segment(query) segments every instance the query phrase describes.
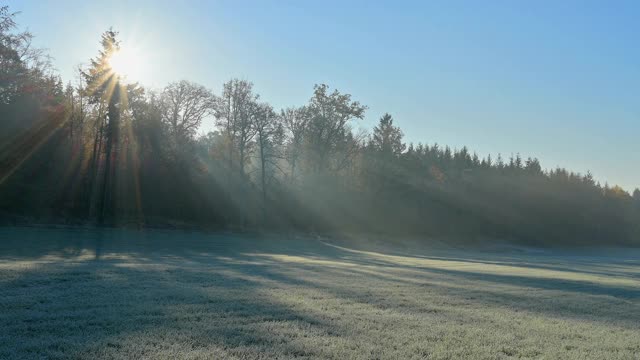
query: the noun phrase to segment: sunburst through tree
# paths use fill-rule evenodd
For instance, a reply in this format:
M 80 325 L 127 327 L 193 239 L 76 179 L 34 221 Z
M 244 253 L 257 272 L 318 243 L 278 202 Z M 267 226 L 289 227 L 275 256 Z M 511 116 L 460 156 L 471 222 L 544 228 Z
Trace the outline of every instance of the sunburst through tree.
M 106 217 L 112 217 L 114 214 L 116 197 L 113 190 L 116 183 L 117 172 L 113 162 L 117 159 L 122 113 L 127 104 L 127 91 L 126 84 L 127 76 L 135 74 L 135 57 L 123 50 L 116 31 L 111 29 L 103 33 L 101 41 L 102 48 L 96 58 L 91 59 L 89 68 L 82 73 L 87 85 L 86 92 L 90 102 L 97 106 L 98 112 L 98 118 L 90 167 L 91 175 L 89 212 L 95 212 L 100 223 L 104 222 Z M 102 153 L 105 154 L 104 166 L 100 177 L 99 161 Z M 102 142 L 103 135 L 105 140 L 104 149 Z M 101 177 L 101 181 L 96 181 Z

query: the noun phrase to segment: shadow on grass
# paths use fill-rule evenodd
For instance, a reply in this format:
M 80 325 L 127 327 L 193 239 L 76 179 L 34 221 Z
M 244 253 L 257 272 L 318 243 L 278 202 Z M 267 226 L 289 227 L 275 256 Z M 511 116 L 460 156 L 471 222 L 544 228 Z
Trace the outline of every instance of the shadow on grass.
M 419 314 L 430 310 L 418 299 L 403 299 L 402 306 L 397 303 L 398 297 L 385 291 L 409 286 L 417 297 L 423 290 L 449 300 L 450 309 L 438 311 L 449 321 L 463 323 L 461 307 L 475 306 L 536 314 L 546 317 L 595 321 L 637 329 L 640 322 L 640 289 L 563 279 L 553 279 L 504 274 L 487 274 L 463 270 L 404 265 L 369 255 L 331 247 L 317 241 L 270 239 L 189 233 L 105 230 L 56 231 L 12 229 L 0 232 L 0 286 L 2 313 L 0 317 L 0 358 L 109 357 L 152 357 L 160 351 L 205 351 L 218 357 L 325 356 L 322 346 L 308 346 L 305 338 L 314 337 L 316 342 L 327 345 L 355 330 L 342 328 L 317 313 L 324 310 L 306 311 L 272 295 L 286 297 L 292 289 L 313 289 L 336 299 L 370 308 Z M 34 260 L 35 267 L 11 268 L 13 262 Z M 277 256 L 300 256 L 304 261 L 296 263 Z M 372 284 L 370 289 L 354 285 L 364 280 Z M 450 257 L 461 262 L 478 262 L 460 257 Z
M 208 255 L 190 250 L 178 250 L 168 254 L 162 246 L 152 246 L 153 251 L 146 249 L 147 244 L 126 244 L 127 251 L 114 253 L 115 239 L 99 237 L 81 244 L 70 242 L 61 247 L 50 243 L 37 250 L 39 240 L 21 243 L 33 249 L 18 249 L 17 254 L 3 253 L 2 261 L 5 265 L 37 255 L 37 267 L 9 271 L 0 267 L 1 316 L 0 358 L 13 359 L 87 357 L 115 357 L 131 358 L 159 356 L 161 352 L 181 354 L 202 351 L 222 357 L 259 357 L 263 352 L 274 357 L 318 356 L 312 348 L 304 346 L 296 340 L 307 335 L 337 337 L 336 328 L 327 326 L 311 315 L 298 312 L 270 297 L 261 281 L 265 278 L 275 282 L 286 281 L 281 277 L 265 272 L 263 267 L 256 266 L 244 268 L 218 259 L 230 255 L 238 257 L 237 249 L 243 250 L 243 246 L 218 244 L 218 252 Z M 83 256 L 90 250 L 96 251 L 94 256 Z

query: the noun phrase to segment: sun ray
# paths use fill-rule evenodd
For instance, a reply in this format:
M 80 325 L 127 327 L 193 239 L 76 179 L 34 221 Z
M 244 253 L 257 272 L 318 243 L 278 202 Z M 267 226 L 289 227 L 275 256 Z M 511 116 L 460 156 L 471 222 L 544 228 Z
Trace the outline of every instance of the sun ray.
M 139 80 L 141 74 L 142 66 L 141 57 L 135 49 L 135 47 L 129 47 L 127 48 L 123 47 L 112 54 L 109 60 L 109 64 L 114 74 L 120 78 L 128 82 L 135 82 Z

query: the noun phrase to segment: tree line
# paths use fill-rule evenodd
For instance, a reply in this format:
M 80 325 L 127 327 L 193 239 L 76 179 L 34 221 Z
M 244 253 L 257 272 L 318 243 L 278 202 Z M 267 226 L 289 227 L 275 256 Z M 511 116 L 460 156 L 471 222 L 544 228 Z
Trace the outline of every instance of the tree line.
M 49 64 L 45 53 L 30 46 L 31 34 L 19 31 L 7 6 L 0 9 L 0 217 L 4 223 L 43 222 L 121 226 L 196 226 L 211 229 L 289 231 L 417 237 L 437 237 L 467 242 L 497 239 L 537 245 L 640 245 L 640 189 L 630 194 L 620 187 L 599 184 L 590 174 L 578 174 L 562 168 L 544 170 L 537 158 L 478 156 L 466 147 L 455 149 L 437 144 L 406 144 L 401 131 L 390 114 L 383 114 L 371 133 L 354 131 L 354 125 L 363 118 L 368 108 L 347 94 L 323 84 L 314 85 L 306 104 L 277 110 L 259 96 L 250 80 L 230 79 L 218 93 L 191 81 L 173 82 L 157 92 L 123 80 L 110 66 L 109 59 L 119 48 L 118 33 L 110 29 L 101 35 L 102 50 L 77 72 L 77 77 L 65 85 Z M 215 119 L 216 130 L 199 136 L 199 125 L 208 118 Z

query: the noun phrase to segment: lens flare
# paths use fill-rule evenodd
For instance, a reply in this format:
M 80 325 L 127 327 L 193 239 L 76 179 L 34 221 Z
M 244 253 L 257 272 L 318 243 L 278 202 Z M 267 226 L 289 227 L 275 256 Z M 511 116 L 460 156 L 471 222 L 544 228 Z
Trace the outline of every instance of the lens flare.
M 132 49 L 121 49 L 114 53 L 113 53 L 109 61 L 109 64 L 114 73 L 130 81 L 139 81 L 139 77 L 141 72 L 141 65 L 140 56 Z

